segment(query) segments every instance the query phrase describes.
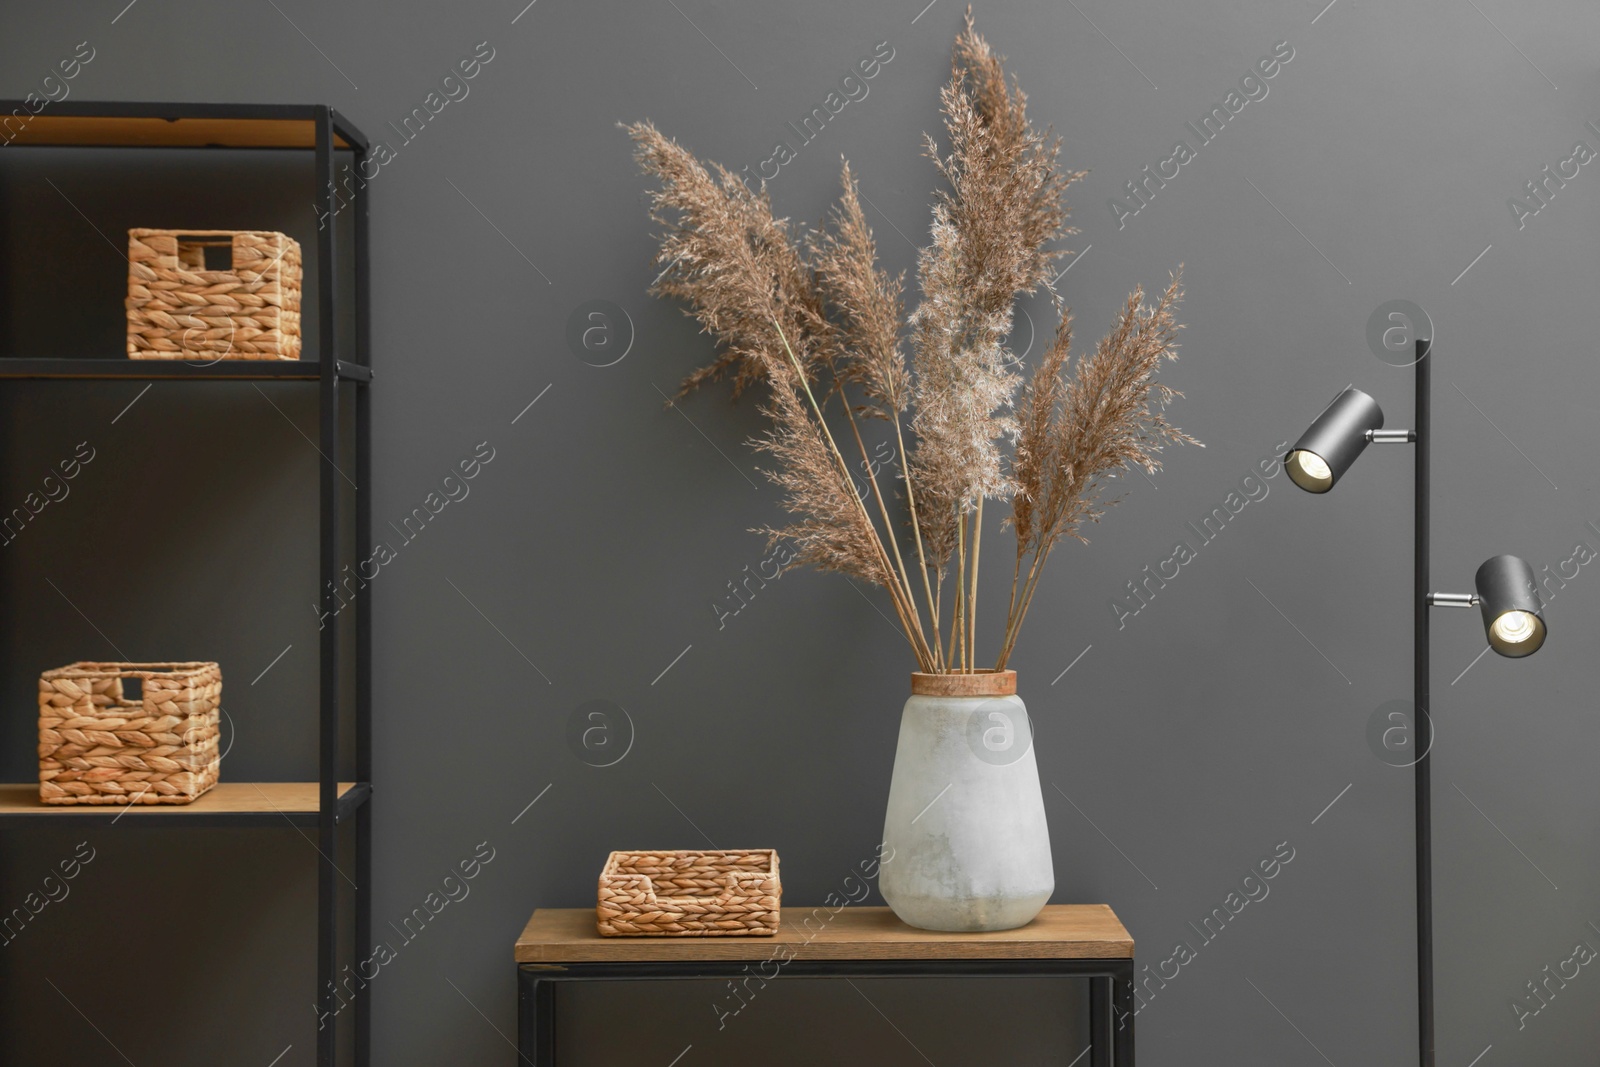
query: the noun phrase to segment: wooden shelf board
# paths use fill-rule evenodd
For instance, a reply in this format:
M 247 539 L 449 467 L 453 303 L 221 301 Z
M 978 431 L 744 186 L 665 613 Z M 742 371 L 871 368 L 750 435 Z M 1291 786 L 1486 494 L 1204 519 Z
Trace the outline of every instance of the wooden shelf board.
M 1108 905 L 1048 905 L 1037 919 L 1021 929 L 988 933 L 936 933 L 911 928 L 883 907 L 847 907 L 832 915 L 827 907 L 783 907 L 778 934 L 768 937 L 666 937 L 610 938 L 597 935 L 595 909 L 537 909 L 514 946 L 516 963 L 543 963 L 766 960 L 791 947 L 797 960 L 983 959 L 1132 959 L 1135 942 Z
M 0 379 L 85 380 L 317 380 L 320 376 L 320 363 L 316 360 L 227 360 L 198 365 L 179 360 L 160 360 L 0 357 Z M 343 360 L 338 362 L 339 377 L 351 380 L 370 381 L 369 369 Z
M 217 118 L 193 117 L 171 119 L 160 117 L 59 114 L 48 105 L 44 111 L 28 118 L 26 109 L 18 116 L 8 107 L 0 117 L 0 140 L 12 132 L 11 144 L 45 146 L 300 148 L 314 148 L 315 129 L 311 119 L 221 117 Z M 334 143 L 339 149 L 352 147 L 336 130 Z
M 153 822 L 180 824 L 203 822 L 232 825 L 252 823 L 314 825 L 320 808 L 317 782 L 272 782 L 256 783 L 222 782 L 188 805 L 45 805 L 39 800 L 37 783 L 0 783 L 0 823 L 27 822 L 33 826 L 61 820 L 91 819 L 108 822 L 120 819 L 120 824 Z M 339 783 L 340 811 L 365 801 L 368 790 L 366 784 Z

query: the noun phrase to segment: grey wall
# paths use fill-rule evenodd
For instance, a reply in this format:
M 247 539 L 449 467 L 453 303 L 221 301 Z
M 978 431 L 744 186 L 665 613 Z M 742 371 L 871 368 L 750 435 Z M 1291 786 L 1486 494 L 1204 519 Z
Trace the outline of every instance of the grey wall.
M 0 40 L 0 95 L 22 96 L 86 38 L 97 56 L 72 84 L 73 98 L 331 102 L 397 151 L 372 184 L 378 529 L 410 512 L 482 440 L 496 459 L 377 579 L 376 903 L 380 937 L 485 840 L 496 859 L 374 982 L 379 1063 L 513 1063 L 512 940 L 534 906 L 588 904 L 603 856 L 615 846 L 776 845 L 791 904 L 817 902 L 873 852 L 910 660 L 877 599 L 828 576 L 788 574 L 719 626 L 714 604 L 763 550 L 749 530 L 778 516 L 743 441 L 759 424 L 712 393 L 664 411 L 660 395 L 709 354 L 690 322 L 645 295 L 650 233 L 619 121 L 650 117 L 701 155 L 752 169 L 877 41 L 895 58 L 771 186 L 781 212 L 814 221 L 830 202 L 841 152 L 858 168 L 888 267 L 911 267 L 934 180 L 917 139 L 933 128 L 958 4 L 597 3 L 319 4 L 107 3 L 29 7 Z M 1035 115 L 1064 134 L 1084 255 L 1062 281 L 1084 340 L 1099 336 L 1129 288 L 1187 264 L 1185 357 L 1165 378 L 1188 395 L 1177 415 L 1208 447 L 1175 452 L 1158 480 L 1137 477 L 1093 542 L 1058 555 L 1014 662 L 1036 721 L 1061 901 L 1109 901 L 1154 965 L 1186 941 L 1196 954 L 1138 1016 L 1147 1063 L 1404 1064 L 1414 1060 L 1410 775 L 1375 756 L 1366 734 L 1374 710 L 1409 693 L 1409 454 L 1369 453 L 1332 497 L 1308 498 L 1279 477 L 1121 628 L 1109 603 L 1285 440 L 1351 380 L 1407 425 L 1411 377 L 1367 351 L 1366 320 L 1387 299 L 1417 301 L 1436 324 L 1436 587 L 1465 590 L 1480 559 L 1507 550 L 1554 569 L 1596 534 L 1597 377 L 1590 321 L 1600 178 L 1585 167 L 1519 228 L 1506 199 L 1596 135 L 1598 9 L 1578 3 L 1434 0 L 1412 5 L 1079 2 L 983 4 L 980 25 L 1025 81 Z M 7 388 L 5 505 L 66 447 L 91 437 L 104 456 L 4 554 L 4 770 L 29 774 L 32 677 L 69 658 L 217 657 L 241 722 L 226 777 L 308 777 L 316 573 L 307 523 L 318 458 L 288 423 L 311 428 L 309 397 L 161 385 L 113 426 L 133 386 Z M 1484 656 L 1477 619 L 1462 612 L 1434 620 L 1440 1064 L 1581 1064 L 1600 1038 L 1600 978 L 1587 966 L 1519 1029 L 1511 998 L 1599 935 L 1593 640 L 1600 584 L 1589 565 L 1556 592 L 1548 648 L 1525 663 Z M 0 952 L 0 1060 L 172 1062 L 312 1063 L 311 850 L 290 831 L 136 837 L 104 831 L 75 891 Z M 758 1033 L 814 1035 L 836 1061 L 1044 1063 L 1080 1047 L 1047 991 L 878 989 L 871 1005 L 846 987 L 759 1001 L 720 1035 L 705 996 L 636 991 L 568 1007 L 597 1061 L 733 1063 Z M 27 164 L 0 157 L 11 201 L 6 271 L 59 272 L 33 305 L 8 299 L 5 356 L 44 333 L 30 315 L 116 318 L 121 293 L 113 256 L 39 179 L 48 175 L 112 236 L 138 207 L 127 178 L 76 163 Z M 1107 200 L 1171 145 L 1279 41 L 1295 56 L 1214 142 L 1121 228 Z M 591 699 L 621 704 L 635 727 L 631 751 L 611 768 L 586 766 L 567 745 L 568 718 Z M 620 364 L 590 367 L 565 344 L 568 316 L 594 298 L 625 308 L 636 338 Z M 57 832 L 7 835 L 0 873 L 7 908 L 77 842 Z M 411 144 L 390 128 L 483 40 L 495 59 Z M 1192 928 L 1283 841 L 1295 858 L 1210 944 Z M 73 255 L 106 257 L 93 272 L 20 246 L 40 212 Z M 285 228 L 305 225 L 301 196 L 261 190 L 258 206 Z M 247 683 L 288 644 L 293 649 L 257 687 Z

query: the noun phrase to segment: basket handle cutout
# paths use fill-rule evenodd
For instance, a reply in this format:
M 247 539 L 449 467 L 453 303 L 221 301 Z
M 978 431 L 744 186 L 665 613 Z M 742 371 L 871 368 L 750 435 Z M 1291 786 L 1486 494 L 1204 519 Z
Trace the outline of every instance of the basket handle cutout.
M 232 239 L 216 239 L 193 236 L 177 235 L 177 258 L 180 264 L 194 270 L 217 271 L 229 271 L 235 269 Z
M 143 679 L 136 677 L 125 677 L 118 678 L 119 684 L 119 699 L 131 703 L 141 703 L 143 699 Z
M 724 904 L 736 895 L 743 895 L 754 889 L 758 889 L 765 878 L 764 872 L 756 871 L 730 871 L 725 874 L 726 887 L 716 899 L 717 904 Z

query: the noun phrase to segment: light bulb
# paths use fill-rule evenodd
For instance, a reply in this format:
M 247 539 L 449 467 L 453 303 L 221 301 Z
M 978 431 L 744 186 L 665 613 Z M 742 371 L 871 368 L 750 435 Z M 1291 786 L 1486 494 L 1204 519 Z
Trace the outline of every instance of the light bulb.
M 1323 459 L 1314 453 L 1304 450 L 1298 450 L 1295 454 L 1295 460 L 1305 474 L 1310 478 L 1320 481 L 1330 478 L 1331 470 Z
M 1500 615 L 1491 626 L 1495 637 L 1510 645 L 1520 644 L 1530 639 L 1535 634 L 1535 618 L 1529 611 L 1513 610 Z
M 1332 486 L 1334 480 L 1330 465 L 1320 455 L 1305 449 L 1296 449 L 1288 454 L 1285 460 L 1285 466 L 1292 480 L 1301 488 L 1314 493 L 1327 492 Z

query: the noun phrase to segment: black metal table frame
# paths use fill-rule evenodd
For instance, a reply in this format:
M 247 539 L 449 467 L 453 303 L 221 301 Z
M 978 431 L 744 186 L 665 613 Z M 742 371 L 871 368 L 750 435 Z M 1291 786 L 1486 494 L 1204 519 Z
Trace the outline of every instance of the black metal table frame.
M 1002 978 L 1088 978 L 1091 1051 L 1087 1067 L 1134 1067 L 1133 959 L 994 959 L 792 960 L 782 965 L 779 978 L 919 978 L 942 977 Z M 556 1045 L 555 992 L 563 983 L 654 980 L 721 979 L 748 977 L 751 960 L 727 961 L 672 961 L 531 963 L 518 966 L 518 1047 L 521 1063 L 534 1067 L 554 1067 Z M 1080 1050 L 1062 1058 L 1063 1067 L 1077 1062 Z

